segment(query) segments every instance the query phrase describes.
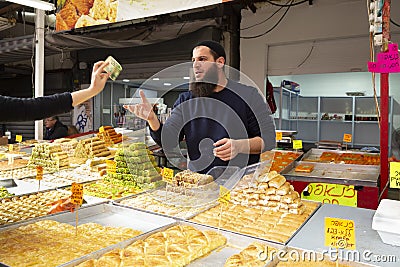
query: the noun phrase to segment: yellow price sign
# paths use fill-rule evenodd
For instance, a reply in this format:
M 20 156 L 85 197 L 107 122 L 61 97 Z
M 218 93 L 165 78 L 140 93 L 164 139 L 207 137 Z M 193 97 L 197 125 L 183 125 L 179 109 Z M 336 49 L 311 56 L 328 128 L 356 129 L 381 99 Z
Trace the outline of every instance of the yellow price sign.
M 113 160 L 106 160 L 106 168 L 107 172 L 112 173 L 116 173 L 116 162 Z
M 337 248 L 341 249 L 354 250 L 356 249 L 355 229 L 355 225 L 353 220 L 342 219 L 338 218 L 333 218 L 325 217 L 325 246 Z
M 390 176 L 389 174 L 390 182 L 390 188 L 400 188 L 400 162 L 390 162 Z
M 101 133 L 105 132 L 104 126 L 101 126 L 99 129 L 99 133 Z
M 16 135 L 15 140 L 15 141 L 20 143 L 21 141 L 22 143 L 22 135 Z
M 276 132 L 276 140 L 278 141 L 282 140 L 283 136 L 282 132 Z
M 72 182 L 71 193 L 72 191 L 71 199 L 71 203 L 78 205 L 82 205 L 83 201 L 83 184 L 73 183 Z
M 13 144 L 9 144 L 8 149 L 9 152 L 13 152 L 14 149 Z
M 357 207 L 357 190 L 354 189 L 354 186 L 324 183 L 310 183 L 307 187 L 307 195 L 302 194 L 301 198 L 307 200 L 317 201 L 323 203 L 330 204 L 334 204 L 346 206 Z
M 302 140 L 293 140 L 293 149 L 301 149 L 303 148 L 302 144 Z
M 221 203 L 229 203 L 230 201 L 230 190 L 221 185 L 220 184 L 220 189 L 218 201 Z
M 43 167 L 41 166 L 36 166 L 36 180 L 42 180 L 43 178 Z
M 345 133 L 343 137 L 343 142 L 351 143 L 352 141 L 352 134 L 347 134 Z
M 162 171 L 162 176 L 164 181 L 171 183 L 174 176 L 174 171 L 172 169 L 164 167 Z

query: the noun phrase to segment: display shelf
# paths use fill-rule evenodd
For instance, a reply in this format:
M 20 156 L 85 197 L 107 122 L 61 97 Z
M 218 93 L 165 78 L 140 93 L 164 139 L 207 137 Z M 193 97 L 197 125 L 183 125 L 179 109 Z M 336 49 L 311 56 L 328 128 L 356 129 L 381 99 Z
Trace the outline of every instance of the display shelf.
M 379 146 L 380 134 L 375 107 L 375 98 L 371 96 L 303 96 L 280 87 L 274 89 L 276 96 L 280 103 L 278 106 L 279 113 L 275 115 L 275 121 L 278 128 L 288 130 L 294 130 L 298 132 L 296 138 L 307 142 L 316 143 L 322 140 L 342 141 L 344 133 L 353 135 L 352 142 L 348 144 L 353 147 L 366 146 Z M 400 111 L 399 105 L 391 96 L 389 100 L 390 105 L 389 110 L 389 151 L 391 151 L 391 143 L 392 133 L 398 126 L 394 125 L 393 118 L 393 114 L 398 114 Z M 338 117 L 340 119 L 322 119 L 323 115 L 328 118 Z M 303 118 L 312 116 L 317 118 L 314 120 Z M 378 98 L 378 103 L 380 102 L 380 98 Z

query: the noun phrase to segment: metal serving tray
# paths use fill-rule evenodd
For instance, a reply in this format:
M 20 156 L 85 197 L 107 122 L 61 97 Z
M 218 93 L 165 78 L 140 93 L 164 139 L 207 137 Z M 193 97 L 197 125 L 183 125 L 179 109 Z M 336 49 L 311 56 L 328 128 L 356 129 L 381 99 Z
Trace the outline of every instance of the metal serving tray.
M 203 213 L 201 212 L 200 212 L 187 220 L 184 221 L 187 222 L 198 225 L 207 226 L 207 227 L 219 230 L 223 230 L 223 231 L 241 235 L 247 237 L 272 243 L 274 243 L 280 245 L 287 245 L 292 239 L 307 223 L 314 215 L 321 206 L 321 203 L 314 202 L 317 206 L 316 207 L 311 213 L 291 236 L 283 243 L 277 241 L 269 240 L 265 239 L 261 237 L 253 236 L 248 234 L 232 231 L 234 230 L 228 230 L 223 228 L 219 228 L 215 226 L 207 225 L 201 223 L 190 221 L 190 219 L 191 219 L 197 215 Z M 308 202 L 312 202 L 312 201 L 303 200 L 301 201 Z M 208 210 L 218 205 L 216 205 L 207 209 Z M 204 212 L 207 210 L 203 211 Z
M 209 266 L 211 267 L 224 266 L 225 261 L 234 254 L 238 253 L 252 243 L 257 241 L 279 250 L 285 250 L 284 246 L 251 238 L 245 236 L 222 230 L 217 230 L 227 238 L 227 245 L 216 249 L 204 257 L 197 259 L 188 265 L 187 266 L 195 267 L 197 266 L 205 267 Z M 130 239 L 108 247 L 89 254 L 59 266 L 62 267 L 66 267 L 75 266 L 83 262 L 93 259 L 98 259 L 103 255 L 115 249 L 123 249 L 138 240 L 142 240 L 153 234 L 167 229 L 176 225 L 190 225 L 201 231 L 208 230 L 217 231 L 210 227 L 189 222 L 179 221 L 173 224 L 162 227 Z M 277 263 L 276 259 L 272 262 L 267 260 L 265 266 L 272 266 Z
M 317 182 L 321 182 L 350 185 L 355 185 L 375 187 L 377 186 L 378 180 L 380 173 L 380 166 L 371 165 L 338 164 L 321 163 L 311 162 L 293 162 L 293 164 L 281 172 L 288 180 L 294 181 Z M 296 172 L 295 169 L 300 164 L 314 165 L 314 169 L 310 173 Z
M 321 155 L 325 152 L 329 152 L 338 154 L 340 155 L 350 153 L 354 154 L 367 155 L 378 155 L 375 153 L 369 153 L 357 151 L 347 151 L 339 150 L 325 149 L 321 149 L 313 148 L 304 154 L 301 160 L 304 161 L 319 162 L 319 159 Z M 361 165 L 364 166 L 366 165 Z
M 17 185 L 14 180 L 15 179 L 0 179 L 0 187 L 10 188 L 12 187 L 16 187 Z

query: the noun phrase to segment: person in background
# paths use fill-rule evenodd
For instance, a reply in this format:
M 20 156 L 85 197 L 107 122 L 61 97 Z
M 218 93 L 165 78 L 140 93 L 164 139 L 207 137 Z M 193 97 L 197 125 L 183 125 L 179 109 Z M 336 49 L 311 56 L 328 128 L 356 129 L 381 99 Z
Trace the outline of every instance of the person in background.
M 242 167 L 259 162 L 260 153 L 275 147 L 275 127 L 271 112 L 264 98 L 257 88 L 245 85 L 226 78 L 224 69 L 226 57 L 225 50 L 219 43 L 212 41 L 203 41 L 195 46 L 192 52 L 192 61 L 194 80 L 190 82 L 188 91 L 181 94 L 176 102 L 169 118 L 162 125 L 154 112 L 152 106 L 146 98 L 143 91 L 139 91 L 143 102 L 135 105 L 125 105 L 124 107 L 140 118 L 145 119 L 149 125 L 151 136 L 158 145 L 162 146 L 168 158 L 168 151 L 173 151 L 181 140 L 185 139 L 187 146 L 189 159 L 188 168 L 199 173 L 205 173 L 215 166 L 235 166 Z
M 68 136 L 68 127 L 65 125 L 60 121 L 58 116 L 52 116 L 50 117 L 45 119 L 44 122 L 46 129 L 44 140 L 52 140 L 65 137 Z
M 92 72 L 90 85 L 87 89 L 71 92 L 73 93 L 68 92 L 35 98 L 21 98 L 4 96 L 0 95 L 0 122 L 11 122 L 22 121 L 39 120 L 58 114 L 69 112 L 75 106 L 93 97 L 102 91 L 109 76 L 110 75 L 103 70 L 108 64 L 108 62 L 100 61 L 95 63 Z

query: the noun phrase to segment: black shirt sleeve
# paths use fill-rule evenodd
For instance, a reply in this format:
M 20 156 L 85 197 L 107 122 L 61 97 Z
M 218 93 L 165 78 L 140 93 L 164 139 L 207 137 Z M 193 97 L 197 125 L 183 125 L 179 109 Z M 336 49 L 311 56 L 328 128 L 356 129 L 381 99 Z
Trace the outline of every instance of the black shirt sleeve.
M 23 121 L 38 120 L 58 114 L 69 112 L 72 108 L 72 97 L 70 92 L 64 92 L 66 93 L 55 94 L 53 95 L 35 98 L 21 98 L 2 96 L 0 94 L 0 122 L 8 122 Z

